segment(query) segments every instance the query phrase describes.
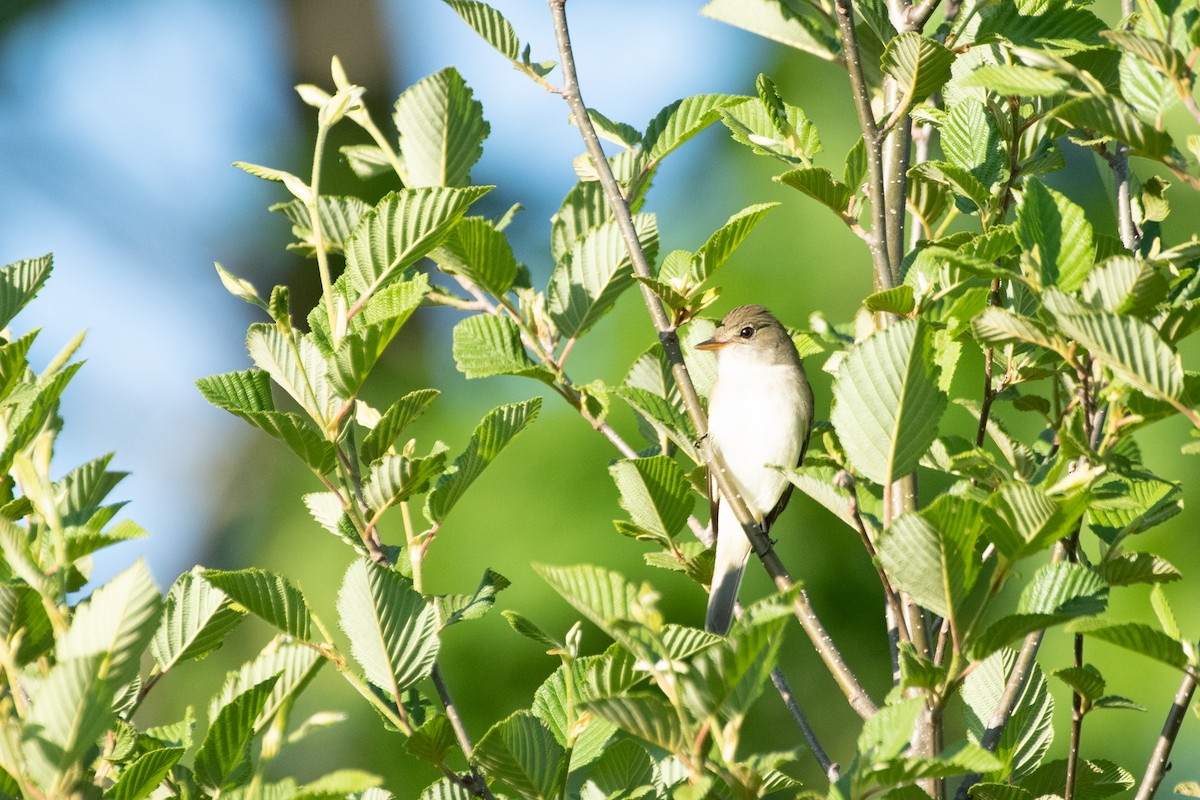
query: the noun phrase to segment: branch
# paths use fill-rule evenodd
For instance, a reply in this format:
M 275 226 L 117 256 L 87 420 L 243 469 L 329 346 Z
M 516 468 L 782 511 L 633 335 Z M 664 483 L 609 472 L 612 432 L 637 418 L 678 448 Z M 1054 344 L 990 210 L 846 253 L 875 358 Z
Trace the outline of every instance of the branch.
M 785 591 L 793 588 L 793 582 L 772 547 L 772 543 L 752 517 L 707 434 L 707 422 L 699 396 L 689 376 L 677 334 L 661 302 L 644 282 L 639 282 L 639 287 L 689 417 L 700 441 L 701 454 L 721 493 L 742 526 L 755 552 L 779 589 Z M 580 92 L 567 23 L 564 0 L 549 0 L 564 79 L 561 95 L 573 114 L 625 244 L 636 275 L 648 279 L 654 277 L 637 236 L 628 206 L 603 151 Z M 865 719 L 875 713 L 876 707 L 847 666 L 814 612 L 802 590 L 794 602 L 794 612 L 853 708 Z
M 771 679 L 802 732 L 809 748 L 817 762 L 831 784 L 835 783 L 840 777 L 840 766 L 831 760 L 817 739 L 802 709 L 799 705 L 785 677 L 777 666 L 771 673 Z
M 1152 800 L 1168 768 L 1168 760 L 1173 746 L 1197 685 L 1197 674 L 1194 667 L 1188 666 L 1159 737 L 1134 800 Z

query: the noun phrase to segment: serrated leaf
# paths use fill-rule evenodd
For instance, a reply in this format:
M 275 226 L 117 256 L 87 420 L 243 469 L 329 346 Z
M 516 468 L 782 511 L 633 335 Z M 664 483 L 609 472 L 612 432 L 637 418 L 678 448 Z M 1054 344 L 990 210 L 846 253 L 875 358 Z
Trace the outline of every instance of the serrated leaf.
M 491 129 L 483 117 L 481 103 L 474 99 L 472 91 L 454 67 L 447 67 L 412 85 L 401 94 L 395 104 L 393 118 L 399 137 L 399 157 L 404 170 L 405 185 L 412 187 L 441 186 L 468 186 L 470 182 L 470 169 L 482 154 L 482 143 Z
M 100 675 L 100 666 L 104 659 L 103 655 L 61 660 L 52 667 L 31 698 L 29 711 L 25 720 L 23 750 L 30 774 L 45 786 L 51 786 L 66 772 L 71 770 L 115 719 L 112 703 L 115 686 Z M 69 791 L 69 785 L 61 788 Z
M 537 364 L 530 359 L 522 342 L 520 331 L 516 323 L 510 317 L 485 314 L 478 314 L 464 319 L 454 326 L 452 337 L 452 351 L 457 368 L 469 379 L 502 375 L 519 375 L 550 381 L 553 377 L 544 366 Z
M 551 277 L 547 293 L 550 314 L 563 338 L 574 338 L 584 333 L 609 311 L 619 295 L 633 284 L 632 264 L 619 228 L 613 219 L 581 234 L 571 246 L 568 257 L 560 261 Z M 658 233 L 654 215 L 636 215 L 633 220 L 639 241 L 649 261 L 653 261 L 658 247 Z
M 678 403 L 646 389 L 630 386 L 617 388 L 615 393 L 630 406 L 649 427 L 674 445 L 694 463 L 700 463 L 701 459 L 695 445 L 696 438 L 689 419 Z
M 452 725 L 444 714 L 436 714 L 429 717 L 406 741 L 405 748 L 410 755 L 436 765 L 442 764 L 447 756 L 457 745 Z
M 374 462 L 386 452 L 410 423 L 420 416 L 440 393 L 437 389 L 420 389 L 407 394 L 391 405 L 365 437 L 360 447 L 361 458 L 366 463 Z
M 1002 344 L 1016 341 L 1034 344 L 1059 353 L 1065 353 L 1067 349 L 1065 342 L 1045 329 L 1040 323 L 1030 318 L 1018 315 L 1007 309 L 989 306 L 971 320 L 973 335 L 982 343 Z
M 615 800 L 620 797 L 639 797 L 641 787 L 650 791 L 654 776 L 654 765 L 649 755 L 642 746 L 631 740 L 619 740 L 607 747 L 588 772 L 587 779 L 581 792 L 581 800 Z
M 1080 800 L 1097 800 L 1127 791 L 1134 785 L 1134 778 L 1128 771 L 1108 761 L 1081 759 L 1077 768 L 1075 794 Z M 1066 760 L 1056 760 L 1042 765 L 1022 780 L 1022 785 L 1036 797 L 1056 794 L 1061 796 L 1065 790 Z
M 1041 283 L 1045 286 L 1055 285 L 1067 292 L 1075 291 L 1082 286 L 1095 259 L 1095 248 L 1092 229 L 1082 208 L 1060 193 L 1046 187 L 1034 178 L 1026 182 L 1026 190 L 1018 210 L 1015 230 L 1022 249 L 1034 259 L 1040 270 Z
M 633 608 L 638 606 L 637 595 L 633 586 L 620 574 L 590 565 L 563 567 L 534 564 L 535 570 L 570 604 L 603 630 L 611 635 L 614 630 L 613 622 L 634 619 Z
M 778 203 L 763 203 L 749 206 L 734 214 L 716 231 L 707 239 L 690 260 L 688 277 L 693 285 L 699 285 L 712 276 L 715 271 L 727 261 L 730 256 L 765 216 Z M 660 279 L 670 281 L 675 275 L 667 274 L 665 265 L 659 275 Z
M 958 81 L 961 87 L 980 87 L 1002 95 L 1015 95 L 1025 97 L 1049 97 L 1064 93 L 1070 88 L 1068 82 L 1053 72 L 1019 64 L 984 64 Z
M 269 678 L 277 678 L 261 710 L 253 719 L 253 731 L 258 734 L 270 724 L 276 712 L 286 705 L 307 686 L 327 660 L 313 648 L 277 635 L 263 649 L 258 655 L 227 674 L 221 689 L 211 698 L 209 705 L 209 719 L 216 718 L 222 709 L 246 691 Z
M 34 298 L 44 285 L 49 276 L 53 266 L 53 256 L 48 254 L 39 258 L 16 261 L 0 268 L 0 329 L 7 328 L 15 316 Z
M 104 794 L 110 800 L 140 800 L 149 796 L 186 752 L 184 748 L 176 747 L 152 750 L 142 755 L 123 769 L 119 778 Z
M 337 600 L 340 625 L 350 639 L 353 656 L 363 668 L 366 676 L 373 684 L 395 695 L 428 675 L 438 652 L 437 615 L 435 608 L 413 589 L 409 581 L 393 570 L 378 566 L 364 559 L 357 559 L 347 571 Z
M 1034 663 L 1002 733 L 995 752 L 1008 764 L 1014 778 L 1020 778 L 1038 766 L 1053 741 L 1054 735 L 1053 723 L 1054 702 L 1040 667 Z M 1012 650 L 1002 650 L 979 662 L 964 683 L 962 693 L 968 738 L 978 744 L 991 722 L 1010 676 L 1016 656 Z
M 1096 311 L 1082 314 L 1056 314 L 1056 319 L 1064 333 L 1088 349 L 1095 357 L 1136 388 L 1152 397 L 1171 401 L 1179 398 L 1183 388 L 1183 370 L 1179 355 L 1173 352 L 1151 325 L 1133 317 L 1105 312 Z
M 57 372 L 49 375 L 42 375 L 24 387 L 25 391 L 18 402 L 8 401 L 11 405 L 10 416 L 6 424 L 8 438 L 0 454 L 0 474 L 10 471 L 15 456 L 33 443 L 47 421 L 56 410 L 62 393 L 83 363 L 78 362 L 67 365 Z
M 822 148 L 817 129 L 800 108 L 787 103 L 782 103 L 782 114 L 772 112 L 761 99 L 752 98 L 740 103 L 720 110 L 721 118 L 734 140 L 748 147 L 756 154 L 774 157 L 791 166 L 801 166 L 821 152 Z
M 222 708 L 212 722 L 195 758 L 195 774 L 198 781 L 207 786 L 219 790 L 225 788 L 239 766 L 249 755 L 249 745 L 254 735 L 254 721 L 264 707 L 277 679 L 273 676 L 250 688 Z
M 854 194 L 854 190 L 834 178 L 831 172 L 825 168 L 812 167 L 792 170 L 784 173 L 776 178 L 781 182 L 794 188 L 815 199 L 839 215 L 847 214 L 849 203 Z
M 1182 575 L 1173 565 L 1158 556 L 1143 552 L 1130 552 L 1111 557 L 1095 566 L 1102 578 L 1112 586 L 1121 586 L 1145 583 L 1165 583 L 1181 579 Z
M 322 426 L 326 425 L 345 401 L 334 391 L 328 364 L 319 349 L 309 336 L 302 336 L 296 332 L 282 333 L 276 325 L 257 323 L 250 326 L 246 341 L 247 348 L 256 365 L 263 370 L 295 400 L 313 420 Z
M 492 188 L 484 186 L 473 186 L 462 188 L 413 188 L 392 192 L 382 198 L 371 211 L 365 214 L 346 244 L 346 268 L 343 278 L 357 298 L 372 294 L 388 282 L 402 275 L 405 269 L 443 243 L 470 206 Z
M 521 711 L 494 725 L 476 745 L 473 760 L 488 774 L 509 786 L 521 796 L 533 800 L 551 800 L 559 795 L 567 776 L 566 753 L 543 723 L 529 713 Z
M 892 582 L 901 590 L 910 594 L 917 603 L 944 618 L 953 619 L 969 588 L 966 578 L 966 559 L 975 557 L 973 540 L 961 537 L 962 531 L 941 531 L 923 517 L 914 513 L 906 513 L 894 520 L 878 545 L 878 558 Z
M 655 456 L 648 458 L 619 460 L 610 465 L 609 470 L 620 493 L 620 502 L 635 524 L 667 538 L 673 537 L 683 526 L 695 502 L 690 485 L 676 462 L 665 456 Z
M 458 224 L 448 238 L 432 255 L 439 268 L 445 273 L 462 277 L 478 286 L 492 296 L 501 297 L 507 293 L 517 279 L 522 267 L 516 259 L 506 236 L 491 221 L 477 217 L 466 217 Z
M 187 660 L 201 659 L 222 646 L 225 637 L 241 620 L 244 614 L 231 606 L 230 598 L 215 586 L 202 578 L 198 569 L 182 574 L 172 586 L 165 599 L 158 629 L 151 643 L 151 652 L 161 672 L 166 672 L 176 664 Z
M 514 631 L 552 650 L 563 649 L 564 645 L 547 634 L 531 620 L 515 611 L 505 609 L 502 614 Z
M 601 657 L 589 656 L 559 667 L 535 692 L 531 710 L 551 731 L 560 745 L 570 749 L 570 766 L 571 772 L 597 759 L 604 751 L 615 730 L 615 726 L 600 718 L 584 714 L 578 706 L 583 678 L 591 663 Z
M 372 464 L 362 488 L 363 499 L 373 514 L 375 521 L 387 509 L 396 504 L 404 502 L 416 495 L 427 490 L 431 482 L 444 471 L 445 449 L 439 442 L 427 456 L 418 457 L 396 454 L 386 454 Z
M 999 180 L 1000 171 L 1005 165 L 1006 157 L 1000 143 L 1000 134 L 995 122 L 981 102 L 968 98 L 959 101 L 950 108 L 948 117 L 942 129 L 942 147 L 948 161 L 955 166 L 971 174 L 987 190 Z
M 1107 94 L 1089 94 L 1071 100 L 1051 110 L 1050 114 L 1078 131 L 1087 138 L 1109 138 L 1129 144 L 1134 154 L 1161 161 L 1169 157 L 1174 147 L 1169 133 L 1158 130 L 1142 121 L 1132 109 L 1121 99 Z
M 60 659 L 81 659 L 97 657 L 99 677 L 117 686 L 125 685 L 137 676 L 141 656 L 157 627 L 160 595 L 144 561 L 140 559 L 108 583 L 97 589 L 88 600 L 77 606 L 69 627 L 58 641 L 57 654 Z
M 841 48 L 836 39 L 823 23 L 814 17 L 801 14 L 790 5 L 770 0 L 711 0 L 700 10 L 702 15 L 749 31 L 765 38 L 779 42 L 828 61 L 835 61 Z
M 1156 585 L 1151 588 L 1150 597 L 1152 607 L 1164 633 L 1175 639 L 1181 639 L 1181 635 L 1176 617 L 1167 600 L 1161 585 Z
M 371 207 L 365 202 L 354 196 L 322 195 L 317 198 L 317 209 L 321 224 L 322 244 L 326 252 L 342 253 L 345 241 L 357 225 L 359 220 Z M 289 245 L 289 249 L 300 249 L 308 254 L 316 253 L 316 240 L 309 207 L 297 198 L 287 202 L 273 205 L 268 210 L 281 213 L 291 221 L 293 235 L 298 239 L 298 244 Z M 223 272 L 218 265 L 222 281 L 229 290 L 233 291 Z M 252 300 L 234 291 L 244 299 Z
M 982 209 L 988 206 L 990 194 L 989 189 L 967 168 L 945 161 L 926 161 L 913 166 L 908 174 L 913 177 L 947 186 L 957 195 L 965 197 L 972 201 L 977 207 Z
M 511 585 L 510 581 L 502 575 L 490 569 L 486 569 L 479 585 L 472 595 L 439 595 L 434 598 L 440 629 L 464 620 L 477 619 L 487 613 L 495 604 L 497 594 Z
M 305 641 L 311 641 L 311 614 L 308 604 L 301 591 L 282 576 L 257 568 L 235 571 L 204 570 L 201 574 L 204 579 L 222 591 L 247 610 L 290 636 Z
M 880 763 L 895 757 L 906 747 L 913 738 L 917 722 L 924 710 L 925 702 L 922 697 L 912 697 L 882 706 L 876 714 L 866 721 L 859 735 L 856 748 L 859 755 L 867 759 L 869 763 Z
M 325 342 L 332 353 L 330 377 L 333 386 L 341 397 L 354 397 L 383 353 L 404 324 L 423 301 L 429 289 L 428 280 L 424 274 L 419 274 L 412 280 L 390 284 L 370 296 L 351 320 L 348 329 L 335 345 L 329 338 L 328 317 L 315 308 L 310 315 L 310 322 L 319 341 Z
M 679 100 L 665 107 L 650 121 L 642 138 L 642 148 L 654 164 L 719 118 L 720 109 L 745 101 L 743 97 L 719 94 L 702 94 Z
M 938 370 L 927 347 L 927 334 L 923 322 L 905 320 L 893 324 L 855 346 L 842 361 L 833 385 L 834 402 L 831 419 L 850 460 L 859 471 L 875 482 L 885 485 L 913 470 L 936 436 L 940 419 L 947 405 L 946 395 L 938 388 Z
M 683 745 L 683 734 L 677 712 L 660 696 L 647 693 L 630 693 L 625 695 L 588 700 L 580 704 L 582 708 L 593 713 L 623 730 L 669 752 L 678 751 Z
M 371 180 L 393 172 L 394 166 L 388 154 L 381 148 L 372 144 L 354 144 L 339 147 L 339 153 L 343 156 L 353 172 L 361 180 Z
M 954 52 L 934 40 L 912 31 L 905 31 L 888 41 L 881 60 L 882 72 L 896 81 L 898 95 L 895 107 L 889 113 L 891 118 L 898 119 L 916 103 L 939 91 L 951 75 L 951 66 L 955 58 Z
M 368 792 L 383 782 L 381 777 L 365 771 L 353 769 L 338 769 L 304 785 L 299 788 L 293 800 L 340 800 L 347 797 L 356 797 L 362 800 L 369 800 Z
M 1097 669 L 1089 664 L 1077 667 L 1070 667 L 1059 670 L 1053 674 L 1069 686 L 1074 693 L 1078 694 L 1089 704 L 1102 697 L 1105 690 L 1106 682 Z
M 691 661 L 688 671 L 682 676 L 684 702 L 699 719 L 708 718 L 720 710 L 725 718 L 737 718 L 744 714 L 761 692 L 778 654 L 781 641 L 780 633 L 788 618 L 782 615 L 760 614 L 757 618 L 748 611 L 724 641 L 705 644 Z
M 1014 561 L 1046 548 L 1069 533 L 1085 510 L 1088 498 L 1084 493 L 1065 497 L 1052 496 L 1030 485 L 1017 482 L 1005 482 L 989 497 L 985 512 L 991 522 L 989 536 L 1003 557 Z
M 522 402 L 499 406 L 487 413 L 477 426 L 467 447 L 437 481 L 427 497 L 424 514 L 435 524 L 442 521 L 472 483 L 514 438 L 536 418 L 541 406 L 541 397 L 536 397 Z
M 874 293 L 863 300 L 864 307 L 869 311 L 889 313 L 901 316 L 906 316 L 912 312 L 915 307 L 914 293 L 912 286 L 905 284 L 891 289 Z
M 477 0 L 444 0 L 482 39 L 511 61 L 515 61 L 519 58 L 520 42 L 512 26 L 500 12 L 488 5 Z
M 1182 669 L 1186 667 L 1188 660 L 1179 641 L 1159 630 L 1141 623 L 1109 623 L 1102 621 L 1085 621 L 1074 623 L 1068 627 L 1068 631 L 1077 633 L 1133 651 L 1174 667 Z

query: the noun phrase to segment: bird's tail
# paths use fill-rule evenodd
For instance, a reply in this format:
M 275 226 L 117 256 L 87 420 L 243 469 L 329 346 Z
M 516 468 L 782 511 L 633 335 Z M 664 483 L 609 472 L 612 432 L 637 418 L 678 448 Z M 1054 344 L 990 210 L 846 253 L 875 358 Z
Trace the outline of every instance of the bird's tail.
M 716 553 L 713 576 L 706 614 L 705 628 L 708 632 L 723 636 L 728 632 L 732 621 L 734 609 L 748 556 L 750 552 L 750 543 L 736 518 L 728 508 L 728 503 L 722 503 L 718 512 Z

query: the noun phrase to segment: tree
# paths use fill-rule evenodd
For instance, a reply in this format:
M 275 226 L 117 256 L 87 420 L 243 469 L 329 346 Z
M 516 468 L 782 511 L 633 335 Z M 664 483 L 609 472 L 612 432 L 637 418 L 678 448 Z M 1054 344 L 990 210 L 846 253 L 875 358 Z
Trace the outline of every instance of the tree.
M 396 100 L 393 132 L 384 133 L 335 59 L 332 93 L 310 84 L 297 89 L 318 116 L 311 176 L 244 163 L 247 173 L 282 183 L 293 199 L 274 207 L 292 222 L 296 250 L 314 259 L 324 292 L 301 322 L 281 285 L 265 296 L 217 265 L 226 288 L 267 315 L 246 336 L 254 368 L 199 380 L 204 396 L 280 442 L 304 463 L 320 486 L 303 500 L 315 522 L 355 552 L 335 604 L 346 647 L 288 578 L 257 568 L 185 573 L 163 599 L 138 565 L 76 603 L 90 551 L 129 534 L 100 503 L 118 479 L 100 459 L 53 483 L 47 458 L 57 429 L 54 406 L 72 372 L 69 350 L 39 377 L 26 370 L 27 337 L 8 342 L 7 445 L 8 495 L 0 541 L 6 565 L 3 790 L 12 794 L 146 796 L 387 796 L 373 776 L 341 769 L 305 787 L 267 773 L 280 748 L 325 720 L 290 727 L 291 702 L 328 662 L 403 740 L 403 750 L 445 774 L 422 797 L 725 796 L 814 793 L 832 797 L 1099 798 L 1137 786 L 1139 799 L 1156 792 L 1196 685 L 1197 655 L 1161 589 L 1181 574 L 1133 538 L 1179 513 L 1182 482 L 1152 473 L 1136 444 L 1140 429 L 1173 416 L 1200 430 L 1195 373 L 1185 372 L 1178 346 L 1200 326 L 1200 244 L 1163 241 L 1167 180 L 1200 186 L 1162 119 L 1179 102 L 1200 125 L 1192 83 L 1200 20 L 1191 6 L 1143 3 L 1111 27 L 1082 5 L 1063 2 L 982 3 L 714 0 L 702 12 L 846 67 L 862 135 L 835 171 L 821 165 L 817 126 L 763 74 L 754 96 L 698 95 L 670 104 L 640 129 L 584 105 L 563 0 L 549 0 L 560 65 L 535 61 L 500 12 L 477 0 L 445 2 L 521 73 L 566 101 L 587 153 L 575 162 L 580 179 L 553 218 L 550 246 L 557 266 L 543 288 L 516 258 L 504 232 L 518 208 L 492 220 L 469 212 L 491 188 L 470 182 L 488 130 L 480 105 L 453 66 L 417 82 Z M 646 195 L 660 161 L 716 122 L 753 153 L 784 163 L 778 181 L 828 209 L 864 242 L 874 287 L 855 320 L 794 333 L 801 354 L 834 373 L 833 407 L 805 466 L 779 469 L 858 536 L 883 588 L 894 687 L 872 698 L 739 498 L 723 486 L 779 593 L 748 605 L 724 639 L 665 619 L 656 591 L 602 565 L 538 565 L 541 578 L 613 641 L 602 653 L 583 652 L 577 627 L 556 635 L 516 609 L 503 612 L 511 627 L 560 660 L 527 706 L 473 738 L 438 663 L 442 631 L 487 613 L 510 581 L 488 569 L 472 594 L 433 595 L 422 568 L 445 520 L 473 483 L 540 413 L 541 395 L 489 410 L 461 452 L 401 438 L 439 392 L 420 388 L 377 410 L 360 393 L 386 348 L 423 304 L 463 309 L 449 346 L 465 377 L 525 376 L 574 409 L 620 456 L 609 468 L 627 518 L 614 523 L 619 534 L 651 545 L 645 561 L 705 584 L 713 564 L 705 523 L 693 514 L 706 466 L 723 481 L 703 415 L 714 366 L 693 344 L 710 335 L 715 273 L 772 208 L 758 203 L 736 212 L 696 250 L 662 254 Z M 1086 757 L 1085 730 L 1138 705 L 1108 692 L 1098 640 L 1173 667 L 1180 679 L 1162 734 L 1139 782 L 1129 766 Z M 139 731 L 131 716 L 172 666 L 210 653 L 247 613 L 278 631 L 209 704 L 209 728 L 186 767 L 193 721 Z M 795 617 L 862 723 L 852 760 L 834 764 L 778 665 L 781 633 Z M 567 356 L 624 293 L 637 291 L 658 334 L 617 387 L 568 374 Z M 800 752 L 746 752 L 747 712 L 769 684 L 784 700 L 829 784 L 802 789 L 791 774 Z M 1075 201 L 1042 180 L 1064 164 L 1064 148 L 1090 149 L 1112 170 L 1119 238 L 1106 235 Z M 398 187 L 373 201 L 321 192 L 327 132 L 349 122 L 366 135 L 340 152 L 358 177 L 388 176 Z M 1068 636 L 1073 661 L 1052 673 L 1072 696 L 1066 759 L 1048 761 L 1054 707 L 1038 652 L 1046 636 Z M 50 270 L 47 258 L 5 268 L 8 318 L 33 297 Z M 1158 626 L 1107 615 L 1111 594 L 1147 594 Z M 609 421 L 615 402 L 638 415 L 637 439 Z M 949 412 L 957 406 L 971 416 L 966 436 Z M 137 658 L 149 648 L 155 665 L 143 679 Z M 965 385 L 972 364 L 982 365 L 983 386 Z

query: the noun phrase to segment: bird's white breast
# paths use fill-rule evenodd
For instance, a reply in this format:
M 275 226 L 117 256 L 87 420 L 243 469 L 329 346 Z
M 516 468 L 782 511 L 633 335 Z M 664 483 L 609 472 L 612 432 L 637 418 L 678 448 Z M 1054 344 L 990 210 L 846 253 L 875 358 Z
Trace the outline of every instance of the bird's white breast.
M 795 466 L 800 456 L 802 443 L 813 414 L 811 396 L 804 377 L 795 366 L 763 363 L 752 354 L 734 351 L 721 353 L 717 382 L 710 397 L 709 420 L 710 433 L 723 456 L 741 493 L 755 515 L 760 518 L 773 508 L 787 484 L 786 477 L 767 465 Z

